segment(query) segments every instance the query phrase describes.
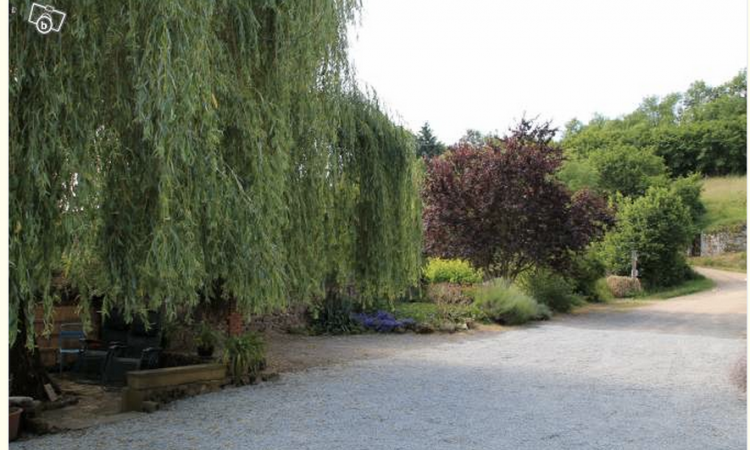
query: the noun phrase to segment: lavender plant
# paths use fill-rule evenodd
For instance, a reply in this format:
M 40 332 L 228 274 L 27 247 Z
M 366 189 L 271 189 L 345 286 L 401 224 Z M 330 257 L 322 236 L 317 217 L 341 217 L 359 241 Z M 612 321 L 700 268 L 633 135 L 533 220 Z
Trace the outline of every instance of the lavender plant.
M 396 319 L 394 315 L 388 312 L 380 310 L 374 314 L 360 313 L 351 315 L 352 319 L 360 324 L 363 328 L 383 333 L 387 333 L 399 330 L 404 330 L 413 328 L 416 324 L 415 320 L 410 318 L 404 319 Z

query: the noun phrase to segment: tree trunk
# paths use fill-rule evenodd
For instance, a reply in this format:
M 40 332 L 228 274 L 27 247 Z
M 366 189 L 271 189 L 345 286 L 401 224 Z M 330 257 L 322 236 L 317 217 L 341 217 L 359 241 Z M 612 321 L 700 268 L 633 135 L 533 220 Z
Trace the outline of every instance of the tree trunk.
M 47 394 L 44 388 L 44 384 L 51 384 L 57 393 L 61 392 L 56 383 L 50 378 L 42 363 L 40 352 L 35 349 L 34 353 L 27 349 L 25 345 L 26 341 L 26 325 L 25 320 L 21 319 L 18 334 L 15 342 L 10 351 L 10 396 L 29 396 L 42 401 L 48 400 Z

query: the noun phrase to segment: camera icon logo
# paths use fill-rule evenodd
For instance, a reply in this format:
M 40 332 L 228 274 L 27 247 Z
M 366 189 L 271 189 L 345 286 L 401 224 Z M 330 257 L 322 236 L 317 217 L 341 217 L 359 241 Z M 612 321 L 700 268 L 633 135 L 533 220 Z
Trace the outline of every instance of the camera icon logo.
M 64 12 L 55 9 L 51 6 L 47 6 L 33 3 L 28 20 L 28 22 L 34 24 L 38 32 L 45 35 L 52 31 L 59 32 L 65 20 L 66 16 Z

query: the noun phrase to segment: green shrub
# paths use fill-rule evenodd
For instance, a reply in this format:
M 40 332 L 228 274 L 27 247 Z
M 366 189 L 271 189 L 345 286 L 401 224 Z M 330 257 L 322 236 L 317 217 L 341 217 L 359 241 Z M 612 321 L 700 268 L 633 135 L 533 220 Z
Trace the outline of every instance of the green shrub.
M 469 262 L 458 259 L 452 259 L 430 258 L 424 270 L 425 277 L 429 283 L 439 283 L 444 282 L 458 284 L 474 284 L 482 281 L 482 271 L 473 268 Z
M 480 321 L 485 319 L 485 315 L 479 308 L 474 305 L 444 304 L 439 304 L 423 302 L 410 302 L 408 303 L 397 303 L 394 309 L 394 315 L 399 319 L 404 319 L 409 318 L 413 319 L 419 324 L 424 324 L 429 325 L 435 328 L 439 328 L 442 323 L 449 322 L 457 324 L 469 321 Z
M 612 300 L 614 296 L 607 283 L 606 278 L 601 278 L 597 280 L 594 287 L 595 291 L 595 297 L 597 302 L 608 302 Z
M 223 361 L 227 366 L 230 376 L 235 384 L 239 385 L 248 383 L 254 379 L 265 366 L 265 345 L 261 337 L 257 333 L 249 332 L 243 335 L 235 337 L 229 337 L 225 342 Z
M 479 309 L 490 319 L 504 324 L 515 325 L 525 323 L 531 320 L 549 318 L 551 314 L 548 308 L 538 303 L 535 299 L 521 291 L 521 290 L 504 279 L 496 279 L 477 287 L 472 290 L 475 306 Z
M 574 307 L 583 303 L 583 299 L 574 293 L 574 283 L 564 277 L 553 272 L 547 269 L 537 269 L 523 274 L 518 281 L 520 287 L 529 295 L 555 312 L 568 312 Z
M 309 311 L 311 322 L 311 331 L 315 334 L 352 334 L 362 332 L 361 324 L 352 318 L 352 314 L 358 312 L 356 308 L 358 306 L 352 298 L 338 293 L 331 292 L 318 303 L 311 307 Z
M 628 145 L 613 145 L 603 150 L 597 151 L 590 156 L 591 163 L 599 175 L 599 187 L 603 190 L 612 194 L 619 193 L 625 196 L 633 197 L 642 196 L 650 186 L 664 186 L 667 181 L 667 169 L 662 158 L 654 154 L 653 150 L 649 148 L 639 148 Z
M 414 319 L 417 323 L 435 323 L 438 316 L 438 308 L 436 304 L 429 302 L 398 302 L 394 308 L 394 315 L 399 319 L 410 318 Z
M 219 338 L 218 333 L 208 324 L 210 323 L 203 321 L 200 326 L 199 330 L 195 338 L 195 343 L 197 348 L 209 349 L 213 349 L 218 342 Z
M 437 304 L 463 304 L 465 305 L 471 303 L 471 298 L 466 291 L 466 287 L 458 284 L 446 283 L 434 283 L 427 286 L 427 296 L 430 301 Z
M 677 284 L 686 279 L 689 274 L 689 269 L 686 263 L 685 252 L 692 240 L 692 226 L 690 214 L 679 195 L 666 188 L 651 188 L 644 196 L 634 200 L 626 199 L 620 204 L 615 229 L 606 234 L 600 249 L 601 254 L 609 272 L 616 275 L 629 275 L 631 266 L 631 251 L 637 251 L 639 276 L 647 288 L 669 286 Z
M 701 199 L 702 185 L 702 181 L 699 175 L 695 174 L 690 176 L 678 178 L 671 182 L 670 188 L 672 192 L 681 198 L 683 204 L 688 210 L 692 219 L 692 223 L 696 226 L 701 223 L 706 212 L 706 208 Z M 695 228 L 694 232 L 699 231 Z
M 606 275 L 606 268 L 598 253 L 592 247 L 586 251 L 579 254 L 574 257 L 570 268 L 566 273 L 567 278 L 573 282 L 573 289 L 575 293 L 581 295 L 586 301 L 595 302 L 606 301 L 606 298 L 601 298 L 596 283 Z
M 606 278 L 606 284 L 609 290 L 615 298 L 622 298 L 631 297 L 640 294 L 642 291 L 642 287 L 640 282 L 637 278 L 633 278 L 624 276 L 610 276 Z
M 474 305 L 438 304 L 437 306 L 437 319 L 442 323 L 448 322 L 457 324 L 472 321 L 485 320 L 486 316 L 483 311 Z

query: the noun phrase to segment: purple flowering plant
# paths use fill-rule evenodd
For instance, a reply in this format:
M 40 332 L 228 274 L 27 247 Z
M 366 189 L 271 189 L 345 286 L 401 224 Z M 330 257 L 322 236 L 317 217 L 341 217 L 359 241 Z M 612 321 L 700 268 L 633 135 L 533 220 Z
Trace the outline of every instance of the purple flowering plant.
M 416 325 L 416 321 L 410 318 L 404 319 L 396 319 L 394 315 L 386 311 L 379 310 L 374 314 L 362 313 L 352 314 L 352 319 L 360 324 L 363 328 L 374 331 L 384 333 L 392 332 L 398 330 L 410 329 Z

